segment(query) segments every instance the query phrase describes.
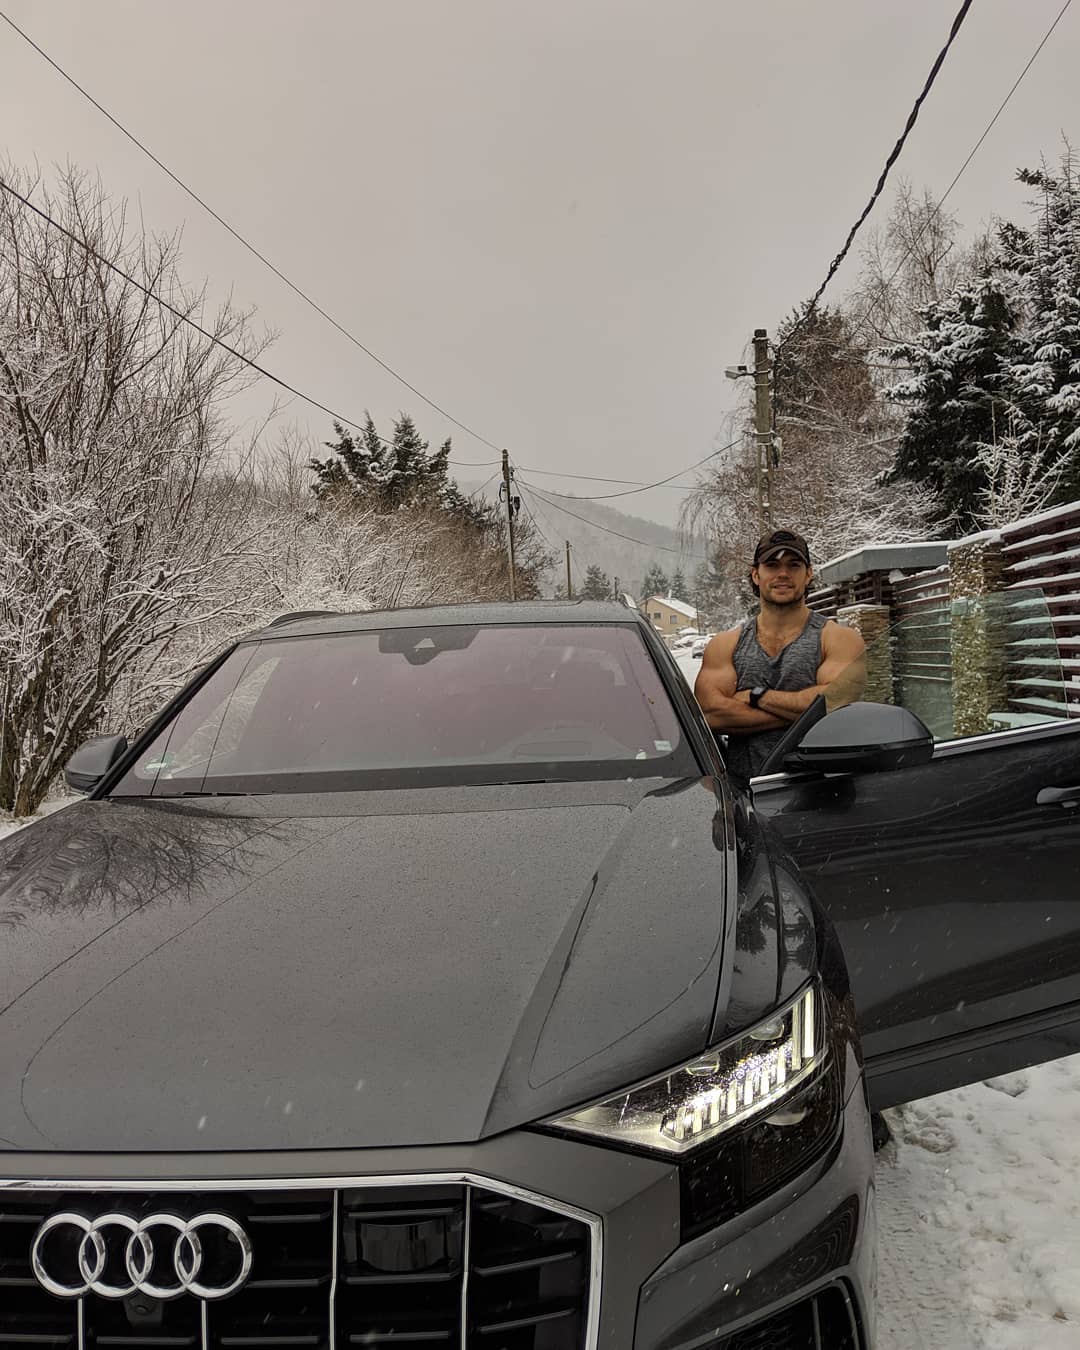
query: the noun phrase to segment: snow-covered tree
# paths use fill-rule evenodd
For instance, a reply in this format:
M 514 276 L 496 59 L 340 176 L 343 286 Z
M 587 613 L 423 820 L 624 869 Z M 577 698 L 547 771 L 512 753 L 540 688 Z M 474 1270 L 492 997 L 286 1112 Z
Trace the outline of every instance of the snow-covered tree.
M 1019 279 L 1025 309 L 1023 352 L 1015 353 L 1009 369 L 1010 396 L 1016 415 L 1017 448 L 1050 456 L 1061 465 L 1060 499 L 1080 497 L 1080 177 L 1073 152 L 1067 148 L 1059 173 L 1051 173 L 1044 164 L 1039 170 L 1021 170 L 1018 180 L 1039 190 L 1030 231 L 1006 224 L 1000 232 L 999 266 L 1004 273 Z
M 682 568 L 678 567 L 672 576 L 670 581 L 671 593 L 674 597 L 685 600 L 687 597 L 687 582 Z
M 581 598 L 598 600 L 603 599 L 610 599 L 612 595 L 611 581 L 605 572 L 597 565 L 593 564 L 586 568 L 584 582 L 580 591 Z
M 226 467 L 231 435 L 222 415 L 222 400 L 249 383 L 245 364 L 117 275 L 111 262 L 236 351 L 257 355 L 247 316 L 226 305 L 214 313 L 177 279 L 177 240 L 148 238 L 129 231 L 123 208 L 106 199 L 99 185 L 70 169 L 50 191 L 9 167 L 4 173 L 71 233 L 68 238 L 7 193 L 0 202 L 0 808 L 28 814 L 41 802 L 53 777 L 81 740 L 96 729 L 104 704 L 124 674 L 178 637 L 240 610 L 232 570 L 253 544 L 240 472 Z
M 643 600 L 651 596 L 666 596 L 669 592 L 670 588 L 668 576 L 658 562 L 653 562 L 647 570 L 641 584 L 641 596 Z
M 866 350 L 856 338 L 846 317 L 825 307 L 808 314 L 796 312 L 778 328 L 774 380 L 775 419 L 783 450 L 774 457 L 772 525 L 793 529 L 805 536 L 817 563 L 871 541 L 898 542 L 925 537 L 933 503 L 931 491 L 910 482 L 886 483 L 882 477 L 892 461 L 895 438 L 892 411 L 881 403 L 870 375 Z M 710 565 L 714 587 L 726 582 L 725 608 L 753 602 L 746 577 L 760 532 L 757 450 L 750 433 L 752 408 L 744 409 L 745 440 L 716 459 L 684 509 L 683 522 L 712 541 Z
M 983 529 L 999 528 L 1047 509 L 1057 498 L 1072 457 L 1067 450 L 1054 450 L 1037 440 L 1032 444 L 1029 437 L 1024 441 L 1012 430 L 978 448 L 977 463 L 984 477 L 984 485 L 979 494 L 976 522 Z
M 958 289 L 944 301 L 924 309 L 924 330 L 913 340 L 885 350 L 887 359 L 906 365 L 912 372 L 888 391 L 888 398 L 907 412 L 890 475 L 892 480 L 928 486 L 939 500 L 934 517 L 960 535 L 976 527 L 986 479 L 979 448 L 995 441 L 996 428 L 1006 425 L 1011 404 L 1010 365 L 1018 350 L 1020 316 L 1015 298 L 996 271 L 990 271 L 971 284 Z
M 449 474 L 449 459 L 453 448 L 448 438 L 435 453 L 421 436 L 412 418 L 404 412 L 397 417 L 389 440 L 380 435 L 369 412 L 362 433 L 355 433 L 335 421 L 336 440 L 325 445 L 333 454 L 325 460 L 312 458 L 310 466 L 316 476 L 315 493 L 322 498 L 343 501 L 356 500 L 361 506 L 387 511 L 418 507 L 445 510 L 481 528 L 493 521 L 495 510 L 489 503 L 465 497 Z

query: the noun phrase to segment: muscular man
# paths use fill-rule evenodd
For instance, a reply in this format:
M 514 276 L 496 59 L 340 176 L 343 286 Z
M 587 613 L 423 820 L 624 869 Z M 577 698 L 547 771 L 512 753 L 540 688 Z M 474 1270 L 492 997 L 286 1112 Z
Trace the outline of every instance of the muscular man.
M 805 599 L 813 575 L 808 547 L 803 537 L 786 530 L 774 530 L 757 542 L 750 574 L 753 589 L 760 599 L 759 613 L 739 627 L 717 635 L 706 648 L 694 693 L 713 731 L 728 735 L 725 760 L 731 772 L 746 782 L 758 772 L 787 728 L 827 689 L 830 708 L 860 697 L 864 674 L 864 642 L 858 633 L 810 610 Z

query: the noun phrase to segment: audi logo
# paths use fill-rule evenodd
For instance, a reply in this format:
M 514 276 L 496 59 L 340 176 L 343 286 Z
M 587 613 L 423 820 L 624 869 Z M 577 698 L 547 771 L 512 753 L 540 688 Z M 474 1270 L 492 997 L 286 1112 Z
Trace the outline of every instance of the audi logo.
M 254 1252 L 248 1235 L 235 1219 L 220 1213 L 204 1213 L 188 1219 L 164 1211 L 137 1219 L 118 1211 L 90 1219 L 71 1211 L 50 1216 L 36 1232 L 31 1251 L 32 1270 L 39 1284 L 53 1296 L 76 1299 L 92 1293 L 107 1299 L 123 1299 L 136 1292 L 163 1301 L 188 1293 L 205 1300 L 222 1299 L 238 1290 L 250 1275 Z

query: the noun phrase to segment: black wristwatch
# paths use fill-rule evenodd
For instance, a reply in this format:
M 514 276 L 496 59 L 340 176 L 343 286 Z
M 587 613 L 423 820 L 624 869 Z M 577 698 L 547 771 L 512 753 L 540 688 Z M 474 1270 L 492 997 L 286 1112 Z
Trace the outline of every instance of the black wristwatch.
M 758 709 L 760 700 L 764 694 L 769 691 L 768 686 L 759 685 L 751 689 L 748 700 L 750 707 Z

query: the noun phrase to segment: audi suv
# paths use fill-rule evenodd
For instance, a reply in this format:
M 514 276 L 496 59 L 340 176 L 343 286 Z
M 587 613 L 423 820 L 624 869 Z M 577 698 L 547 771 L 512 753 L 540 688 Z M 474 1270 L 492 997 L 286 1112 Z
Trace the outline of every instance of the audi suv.
M 72 757 L 66 776 L 86 798 L 0 842 L 0 1346 L 233 1350 L 456 1346 L 480 1350 L 871 1349 L 874 1334 L 875 1222 L 869 1110 L 1065 1052 L 1075 1032 L 1078 958 L 1059 954 L 1053 980 L 1032 976 L 1036 942 L 1013 937 L 1011 963 L 998 962 L 958 866 L 950 872 L 951 939 L 924 983 L 916 953 L 927 931 L 926 859 L 978 847 L 969 812 L 940 806 L 962 756 L 942 756 L 917 718 L 885 705 L 851 704 L 794 732 L 779 771 L 746 789 L 728 780 L 720 751 L 665 646 L 642 617 L 616 603 L 535 603 L 290 616 L 229 646 L 137 738 L 96 737 Z M 892 917 L 891 942 L 873 951 L 852 935 Z M 935 1025 L 944 982 L 967 1012 Z

